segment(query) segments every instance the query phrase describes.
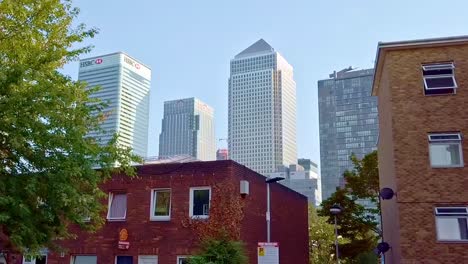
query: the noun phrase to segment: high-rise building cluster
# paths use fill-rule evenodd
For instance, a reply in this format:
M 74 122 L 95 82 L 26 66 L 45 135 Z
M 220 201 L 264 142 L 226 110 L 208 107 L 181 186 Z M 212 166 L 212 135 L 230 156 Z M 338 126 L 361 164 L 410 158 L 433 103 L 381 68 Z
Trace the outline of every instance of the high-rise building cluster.
M 264 40 L 260 39 L 234 57 L 230 62 L 230 71 L 228 91 L 228 149 L 216 149 L 214 114 L 213 108 L 195 97 L 165 101 L 161 129 L 159 136 L 159 154 L 157 158 L 148 159 L 152 162 L 191 160 L 199 160 L 203 161 L 231 159 L 265 176 L 277 174 L 285 175 L 285 185 L 309 197 L 310 202 L 318 205 L 321 200 L 321 184 L 317 164 L 305 159 L 297 160 L 296 117 L 296 85 L 293 74 L 293 68 L 286 59 Z M 106 144 L 115 133 L 119 135 L 119 144 L 132 148 L 134 153 L 147 159 L 148 126 L 149 118 L 149 98 L 151 75 L 151 70 L 140 61 L 122 52 L 80 60 L 79 80 L 87 82 L 90 88 L 100 85 L 100 90 L 92 94 L 92 97 L 99 98 L 109 104 L 105 110 L 106 118 L 101 127 L 104 131 L 93 131 L 89 135 Z
M 468 115 L 466 110 L 468 79 L 468 36 L 385 43 L 379 43 L 375 69 L 356 70 L 351 67 L 331 73 L 329 78 L 317 82 L 320 141 L 320 173 L 317 164 L 309 159 L 297 157 L 296 121 L 296 85 L 293 74 L 293 67 L 262 38 L 231 59 L 228 92 L 228 149 L 216 149 L 213 108 L 196 98 L 177 99 L 165 102 L 159 144 L 159 155 L 162 160 L 220 160 L 231 159 L 256 172 L 272 179 L 284 178 L 282 184 L 306 196 L 311 204 L 319 206 L 322 200 L 329 198 L 337 189 L 345 186 L 343 172 L 354 168 L 349 157 L 354 154 L 359 158 L 379 148 L 380 203 L 382 212 L 382 240 L 378 249 L 388 263 L 467 263 L 468 220 L 467 185 L 464 152 L 468 147 L 464 137 Z M 132 148 L 135 154 L 146 157 L 147 151 L 151 70 L 140 61 L 121 52 L 80 60 L 79 80 L 87 82 L 89 87 L 101 86 L 91 97 L 101 99 L 107 103 L 101 131 L 92 131 L 89 135 L 105 145 L 115 133 L 119 135 L 118 144 Z M 194 188 L 200 197 L 190 197 L 190 203 L 201 204 L 195 209 L 205 216 L 209 213 L 210 187 Z M 218 161 L 230 174 L 232 161 Z M 171 195 L 167 189 L 155 189 L 153 195 Z M 249 194 L 248 186 L 245 182 L 241 184 L 241 195 Z M 243 167 L 236 163 L 236 178 Z M 281 186 L 294 196 L 306 198 Z M 115 199 L 126 199 L 122 194 L 116 193 Z M 170 199 L 165 210 L 169 217 Z

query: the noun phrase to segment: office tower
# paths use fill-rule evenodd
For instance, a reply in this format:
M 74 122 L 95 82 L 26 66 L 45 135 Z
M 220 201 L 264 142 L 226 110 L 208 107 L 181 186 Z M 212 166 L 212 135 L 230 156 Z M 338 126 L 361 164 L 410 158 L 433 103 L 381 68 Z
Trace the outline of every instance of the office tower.
M 229 149 L 218 149 L 216 153 L 217 160 L 227 160 L 229 159 L 228 150 Z
M 147 66 L 126 54 L 121 52 L 120 52 L 80 60 L 79 76 L 78 79 L 87 83 L 89 88 L 99 86 L 100 90 L 90 95 L 90 97 L 100 99 L 109 105 L 104 109 L 106 117 L 101 126 L 106 132 L 92 132 L 88 135 L 94 137 L 99 141 L 104 144 L 108 142 L 116 132 L 119 134 L 118 143 L 123 146 L 131 147 L 136 155 L 143 157 L 147 156 L 148 121 L 149 117 L 149 96 L 150 90 L 151 70 Z
M 378 144 L 379 174 L 382 202 L 381 201 L 382 215 L 383 237 L 390 248 L 385 254 L 385 263 L 468 263 L 468 203 L 467 181 L 468 169 L 465 165 L 464 152 L 468 150 L 468 142 L 465 138 L 468 132 L 468 112 L 466 108 L 468 101 L 468 36 L 442 38 L 383 43 L 378 43 L 373 92 L 378 98 L 379 108 L 380 131 Z
M 298 165 L 302 166 L 303 167 L 306 174 L 306 178 L 313 179 L 317 180 L 316 181 L 315 202 L 315 203 L 318 207 L 322 201 L 322 191 L 321 176 L 319 173 L 318 167 L 317 163 L 314 162 L 309 159 L 301 158 L 299 159 L 298 160 Z
M 230 63 L 229 94 L 229 137 L 228 141 L 230 158 L 264 175 L 274 172 L 278 166 L 288 166 L 297 162 L 296 138 L 296 86 L 293 76 L 293 67 L 264 40 L 261 39 L 235 56 Z
M 359 158 L 376 149 L 378 134 L 378 123 L 377 102 L 376 97 L 371 96 L 371 89 L 373 77 L 373 69 L 359 70 L 353 70 L 351 67 L 344 70 L 331 74 L 329 79 L 318 81 L 319 120 L 321 165 L 322 199 L 324 200 L 328 198 L 335 192 L 337 187 L 344 187 L 343 171 L 353 169 L 353 165 L 349 158 L 353 153 Z
M 313 172 L 311 172 L 311 168 L 305 168 L 300 165 L 294 164 L 288 167 L 284 166 L 278 167 L 276 171 L 272 173 L 270 173 L 270 177 L 282 177 L 285 179 L 278 182 L 285 186 L 291 189 L 306 196 L 308 199 L 309 204 L 316 206 L 320 206 L 321 200 L 321 196 L 319 192 L 318 179 L 313 177 Z
M 301 166 L 302 166 L 307 173 L 307 177 L 310 178 L 315 178 L 315 179 L 319 178 L 318 169 L 318 165 L 314 162 L 309 159 L 301 158 L 299 158 L 297 164 Z
M 159 148 L 159 157 L 167 157 L 177 155 L 189 155 L 199 160 L 205 161 L 216 159 L 216 147 L 214 127 L 214 111 L 211 107 L 196 98 L 187 98 L 178 100 L 166 101 L 164 104 L 164 116 L 162 122 L 162 130 L 160 135 Z

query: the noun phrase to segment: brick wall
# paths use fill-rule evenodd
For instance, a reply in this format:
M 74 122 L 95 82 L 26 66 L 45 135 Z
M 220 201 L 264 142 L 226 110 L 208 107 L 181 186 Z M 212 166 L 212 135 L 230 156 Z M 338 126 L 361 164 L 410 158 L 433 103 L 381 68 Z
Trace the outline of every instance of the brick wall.
M 103 228 L 96 233 L 91 235 L 79 232 L 78 240 L 64 242 L 63 246 L 69 250 L 65 257 L 61 257 L 56 254 L 49 254 L 48 264 L 70 264 L 70 255 L 79 254 L 98 254 L 98 263 L 114 263 L 115 255 L 128 255 L 133 257 L 136 264 L 138 255 L 158 255 L 159 263 L 164 264 L 176 263 L 176 256 L 181 255 L 192 255 L 197 248 L 196 238 L 191 229 L 182 226 L 182 221 L 189 215 L 189 188 L 199 186 L 209 186 L 213 183 L 228 179 L 232 179 L 236 184 L 239 192 L 239 180 L 244 179 L 250 181 L 250 195 L 246 197 L 245 210 L 245 215 L 241 229 L 241 238 L 245 243 L 251 263 L 257 263 L 256 250 L 257 242 L 266 241 L 266 224 L 265 220 L 266 202 L 266 187 L 264 177 L 232 161 L 215 161 L 178 164 L 169 164 L 147 165 L 138 168 L 138 177 L 132 179 L 120 176 L 116 176 L 102 186 L 103 191 L 122 190 L 127 192 L 127 217 L 125 222 L 107 222 Z M 281 263 L 307 263 L 308 259 L 307 216 L 307 198 L 278 184 L 272 184 L 272 206 L 273 210 L 272 235 L 273 241 L 280 243 L 280 253 Z M 171 221 L 149 221 L 151 188 L 171 188 Z M 129 235 L 130 248 L 126 250 L 117 250 L 118 235 L 121 228 L 127 228 Z
M 397 198 L 383 203 L 385 237 L 393 239 L 390 243 L 393 248 L 387 255 L 390 259 L 390 263 L 468 263 L 468 244 L 458 243 L 443 243 L 436 240 L 434 207 L 440 205 L 468 205 L 468 195 L 466 191 L 468 185 L 468 168 L 431 168 L 429 158 L 428 133 L 437 132 L 460 131 L 465 137 L 463 141 L 464 163 L 468 162 L 468 142 L 466 138 L 468 134 L 468 112 L 467 108 L 468 98 L 468 45 L 454 45 L 454 46 L 423 48 L 410 48 L 387 51 L 383 68 L 388 76 L 387 81 L 382 79 L 379 93 L 380 137 L 379 152 L 379 166 L 381 177 L 381 187 L 391 187 L 397 191 Z M 424 96 L 421 63 L 453 61 L 456 67 L 455 72 L 458 87 L 456 95 Z M 390 153 L 385 147 L 392 147 Z

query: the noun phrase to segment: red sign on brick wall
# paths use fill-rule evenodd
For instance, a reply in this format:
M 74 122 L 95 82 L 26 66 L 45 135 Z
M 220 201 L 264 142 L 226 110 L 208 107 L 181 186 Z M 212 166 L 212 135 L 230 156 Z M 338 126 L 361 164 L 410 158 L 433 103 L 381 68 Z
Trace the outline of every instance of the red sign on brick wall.
M 122 249 L 125 250 L 129 249 L 130 245 L 130 242 L 127 241 L 128 237 L 128 232 L 126 228 L 120 230 L 119 235 L 118 249 Z

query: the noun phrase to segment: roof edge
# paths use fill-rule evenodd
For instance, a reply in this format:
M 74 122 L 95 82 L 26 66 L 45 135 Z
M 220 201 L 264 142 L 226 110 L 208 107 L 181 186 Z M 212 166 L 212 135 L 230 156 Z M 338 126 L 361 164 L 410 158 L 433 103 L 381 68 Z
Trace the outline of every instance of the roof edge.
M 378 49 L 385 48 L 402 48 L 418 46 L 425 46 L 438 45 L 436 44 L 443 45 L 455 43 L 459 43 L 468 42 L 468 35 L 464 35 L 462 36 L 456 36 L 436 38 L 419 39 L 411 40 L 400 41 L 386 42 L 379 42 L 378 45 Z
M 435 38 L 431 38 L 410 40 L 401 41 L 385 42 L 378 42 L 377 47 L 376 55 L 374 63 L 375 74 L 374 75 L 372 87 L 372 95 L 376 96 L 378 94 L 379 88 L 378 82 L 380 81 L 380 77 L 383 65 L 382 65 L 381 61 L 383 61 L 385 57 L 385 51 L 390 50 L 397 50 L 413 48 L 417 48 L 432 47 L 453 45 L 468 44 L 468 35 L 463 35 L 461 36 L 455 36 Z

